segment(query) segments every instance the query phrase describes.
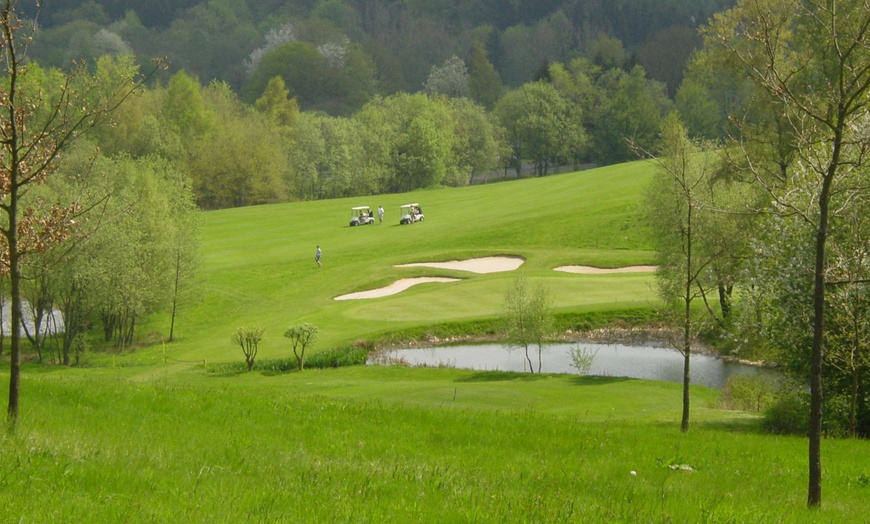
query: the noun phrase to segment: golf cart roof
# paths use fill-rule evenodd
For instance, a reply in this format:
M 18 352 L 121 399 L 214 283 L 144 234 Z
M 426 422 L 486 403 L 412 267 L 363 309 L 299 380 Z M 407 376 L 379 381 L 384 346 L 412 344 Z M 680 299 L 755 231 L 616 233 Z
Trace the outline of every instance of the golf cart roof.
M 416 203 L 410 203 L 412 204 L 407 204 L 400 206 L 403 208 L 417 206 L 420 204 Z
M 357 206 L 352 208 L 352 211 L 363 210 L 371 209 L 370 208 L 370 206 Z

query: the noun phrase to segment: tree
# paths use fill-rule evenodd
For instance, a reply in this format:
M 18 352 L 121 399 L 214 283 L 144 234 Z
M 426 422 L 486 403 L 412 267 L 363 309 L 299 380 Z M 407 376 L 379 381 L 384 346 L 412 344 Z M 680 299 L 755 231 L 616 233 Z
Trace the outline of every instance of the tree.
M 171 169 L 165 160 L 152 157 L 136 160 L 121 158 L 111 160 L 112 192 L 97 230 L 100 252 L 91 262 L 99 271 L 97 297 L 99 313 L 103 322 L 104 338 L 118 349 L 129 347 L 133 343 L 136 328 L 140 319 L 150 313 L 171 303 L 174 293 L 173 283 L 177 258 L 175 228 L 180 226 L 176 220 L 184 211 L 174 207 L 179 201 L 189 201 L 191 196 L 178 173 Z M 188 247 L 195 250 L 195 244 Z
M 185 141 L 195 141 L 209 135 L 213 130 L 216 124 L 216 116 L 208 109 L 202 96 L 200 85 L 197 81 L 183 71 L 179 71 L 170 79 L 162 109 L 164 119 L 169 122 Z
M 503 87 L 498 73 L 489 60 L 486 48 L 483 44 L 475 42 L 468 58 L 468 83 L 471 98 L 491 110 L 502 95 Z
M 513 150 L 514 166 L 519 174 L 522 160 L 529 159 L 534 163 L 536 175 L 541 176 L 547 175 L 550 166 L 563 162 L 572 163 L 585 151 L 588 139 L 582 125 L 580 108 L 565 97 L 547 82 L 540 81 L 525 85 L 506 94 L 497 104 L 494 111 L 505 129 Z
M 316 339 L 318 330 L 317 326 L 306 322 L 292 326 L 285 331 L 284 336 L 291 341 L 293 353 L 296 358 L 299 371 L 304 370 L 304 357 L 306 349 L 310 347 Z
M 534 345 L 537 349 L 538 362 L 537 373 L 541 373 L 541 360 L 543 345 L 552 334 L 553 328 L 553 322 L 551 310 L 551 301 L 548 291 L 540 282 L 532 286 L 523 275 L 519 274 L 510 287 L 506 291 L 502 314 L 502 331 L 503 343 L 509 350 L 518 349 L 523 349 L 529 372 L 534 374 L 535 370 L 530 353 L 530 348 Z
M 645 70 L 638 65 L 627 71 L 614 68 L 605 71 L 595 80 L 596 96 L 593 107 L 588 108 L 589 114 L 586 118 L 592 139 L 592 160 L 609 164 L 628 160 L 634 157 L 633 145 L 649 150 L 654 150 L 662 120 L 670 112 L 671 103 L 666 94 L 665 84 L 647 79 Z
M 588 47 L 587 56 L 592 63 L 603 69 L 624 68 L 629 61 L 630 55 L 624 48 L 622 41 L 617 38 L 611 37 L 604 33 L 599 33 L 595 39 L 588 43 Z
M 2 256 L 3 270 L 10 275 L 11 309 L 11 363 L 8 418 L 10 432 L 16 428 L 19 410 L 21 339 L 21 263 L 28 254 L 45 250 L 65 237 L 72 225 L 71 219 L 80 210 L 78 205 L 52 206 L 44 213 L 37 213 L 36 208 L 23 206 L 22 199 L 29 188 L 43 183 L 57 170 L 62 152 L 76 137 L 106 120 L 109 114 L 140 86 L 143 80 L 130 76 L 117 77 L 113 85 L 104 85 L 92 79 L 84 66 L 80 65 L 70 73 L 61 75 L 61 82 L 44 91 L 27 83 L 26 75 L 29 68 L 25 63 L 29 35 L 20 36 L 25 23 L 16 15 L 16 0 L 4 0 L 0 6 L 0 46 L 5 74 L 0 89 L 0 147 L 3 153 L 0 159 L 0 210 L 5 216 L 0 231 L 4 244 Z
M 202 99 L 206 112 L 215 116 L 215 124 L 209 135 L 209 140 L 195 140 L 187 144 L 188 159 L 188 172 L 192 181 L 198 204 L 205 209 L 214 209 L 286 201 L 287 197 L 285 176 L 288 169 L 286 149 L 287 142 L 278 125 L 274 120 L 241 102 L 226 83 L 214 82 L 202 90 Z
M 427 79 L 424 85 L 424 90 L 427 94 L 432 95 L 440 94 L 449 97 L 457 98 L 470 96 L 469 75 L 468 68 L 462 59 L 455 55 L 449 58 L 440 66 L 433 66 Z
M 258 346 L 263 337 L 264 329 L 259 327 L 239 327 L 232 336 L 231 340 L 241 348 L 244 355 L 248 372 L 252 371 L 258 351 Z
M 412 95 L 403 93 L 383 99 L 374 99 L 353 117 L 362 124 L 366 155 L 373 171 L 379 172 L 381 177 L 381 192 L 404 192 L 419 188 L 436 186 L 442 183 L 447 173 L 453 171 L 456 165 L 453 146 L 456 139 L 453 116 L 447 99 L 443 97 L 430 97 L 421 93 Z
M 256 100 L 255 105 L 256 109 L 261 112 L 270 116 L 278 125 L 293 129 L 298 121 L 300 112 L 298 104 L 295 98 L 289 98 L 289 91 L 285 86 L 284 80 L 280 76 L 276 76 L 269 81 L 261 97 Z
M 703 312 L 699 315 L 693 307 L 694 300 L 701 299 L 706 303 L 716 284 L 710 277 L 713 262 L 721 255 L 720 251 L 705 249 L 705 241 L 711 238 L 707 229 L 711 212 L 710 187 L 715 168 L 710 155 L 688 139 L 685 129 L 676 115 L 672 114 L 663 122 L 661 155 L 656 161 L 658 168 L 648 192 L 647 203 L 658 261 L 656 275 L 658 295 L 668 307 L 667 316 L 680 333 L 670 344 L 683 355 L 683 381 L 681 431 L 688 432 L 690 412 L 690 368 L 693 345 L 704 317 Z
M 510 153 L 510 149 L 505 138 L 505 132 L 495 117 L 481 106 L 469 99 L 450 99 L 448 103 L 452 113 L 454 137 L 452 147 L 455 164 L 445 177 L 444 184 L 451 186 L 466 186 L 470 181 L 473 173 L 500 168 Z
M 870 218 L 867 207 L 868 202 L 864 201 L 839 222 L 839 226 L 831 239 L 831 273 L 827 303 L 830 319 L 826 328 L 829 334 L 825 355 L 825 367 L 839 372 L 841 380 L 829 380 L 826 384 L 827 391 L 844 394 L 847 400 L 847 420 L 848 434 L 854 436 L 870 436 L 870 425 L 866 419 L 861 421 L 862 398 L 866 398 L 870 373 L 870 230 Z
M 280 44 L 264 53 L 243 90 L 246 101 L 253 102 L 264 92 L 269 82 L 278 75 L 282 78 L 290 94 L 304 111 L 322 110 L 334 115 L 350 113 L 362 106 L 374 91 L 375 66 L 361 47 L 345 41 L 324 43 L 319 46 L 309 42 L 291 41 Z
M 165 169 L 165 184 L 170 200 L 167 233 L 171 235 L 169 255 L 171 262 L 170 326 L 168 339 L 171 343 L 175 338 L 175 330 L 179 307 L 188 302 L 193 293 L 193 280 L 195 272 L 201 262 L 199 250 L 200 213 L 194 202 L 192 189 L 186 179 L 172 169 Z
M 807 349 L 810 356 L 810 416 L 807 505 L 813 508 L 822 503 L 821 447 L 823 404 L 822 378 L 825 341 L 825 306 L 828 281 L 828 247 L 829 227 L 839 208 L 832 206 L 832 198 L 860 197 L 854 177 L 865 169 L 870 137 L 865 131 L 870 115 L 868 96 L 870 89 L 870 12 L 864 0 L 767 0 L 763 1 L 739 1 L 734 8 L 716 15 L 705 32 L 705 44 L 723 54 L 732 68 L 745 75 L 778 113 L 784 117 L 781 133 L 794 153 L 793 162 L 787 165 L 777 162 L 782 157 L 770 148 L 740 148 L 748 159 L 739 163 L 770 194 L 777 212 L 801 217 L 812 230 L 813 274 L 811 291 L 801 297 L 812 305 L 812 340 Z M 746 121 L 742 138 L 749 142 L 754 132 L 765 133 L 762 125 Z

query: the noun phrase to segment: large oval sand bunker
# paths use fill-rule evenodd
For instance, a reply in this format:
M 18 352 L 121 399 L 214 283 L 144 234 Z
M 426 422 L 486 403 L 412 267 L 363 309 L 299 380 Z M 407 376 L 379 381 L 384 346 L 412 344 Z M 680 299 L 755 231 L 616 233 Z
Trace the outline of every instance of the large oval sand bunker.
M 465 271 L 483 274 L 510 271 L 516 270 L 524 263 L 524 259 L 520 257 L 500 256 L 494 257 L 484 257 L 471 259 L 442 262 L 433 262 L 402 264 L 394 267 L 425 267 Z
M 335 297 L 334 300 L 344 300 L 365 299 L 378 298 L 391 295 L 396 294 L 418 284 L 433 282 L 454 282 L 461 279 L 438 277 L 419 277 L 417 278 L 411 278 L 401 279 L 388 286 L 371 290 L 352 293 Z
M 639 266 L 631 266 L 616 268 L 602 268 L 591 266 L 585 266 L 573 265 L 571 266 L 562 266 L 554 268 L 555 271 L 567 272 L 569 273 L 593 275 L 606 274 L 631 273 L 642 273 L 655 272 L 658 267 L 649 265 Z

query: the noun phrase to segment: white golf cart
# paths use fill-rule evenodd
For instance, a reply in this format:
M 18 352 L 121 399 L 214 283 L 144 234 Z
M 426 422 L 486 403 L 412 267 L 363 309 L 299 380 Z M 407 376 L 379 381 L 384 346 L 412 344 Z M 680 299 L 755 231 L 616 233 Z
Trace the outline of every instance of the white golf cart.
M 410 204 L 402 205 L 400 215 L 400 224 L 410 224 L 418 221 L 422 221 L 424 218 L 421 207 L 418 203 L 412 203 Z
M 371 210 L 370 206 L 358 206 L 352 208 L 351 218 L 349 225 L 354 226 L 370 224 L 374 224 L 375 220 L 373 212 Z

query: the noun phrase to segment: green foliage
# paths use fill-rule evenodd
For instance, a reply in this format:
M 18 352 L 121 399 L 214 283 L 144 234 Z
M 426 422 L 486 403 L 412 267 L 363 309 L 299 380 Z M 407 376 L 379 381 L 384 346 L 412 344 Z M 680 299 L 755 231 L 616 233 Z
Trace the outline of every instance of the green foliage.
M 269 80 L 265 88 L 261 97 L 256 100 L 255 105 L 256 109 L 261 112 L 266 114 L 280 125 L 291 129 L 295 128 L 297 122 L 299 118 L 300 109 L 295 98 L 289 98 L 289 91 L 286 87 L 282 77 L 277 76 Z
M 368 353 L 364 347 L 356 346 L 347 346 L 325 350 L 306 357 L 304 363 L 307 369 L 325 369 L 341 367 L 366 365 Z M 210 365 L 207 370 L 210 375 L 237 375 L 249 371 L 259 372 L 265 374 L 286 373 L 300 370 L 299 358 L 294 357 L 279 359 L 259 359 L 255 361 L 251 369 L 247 370 L 247 363 L 235 362 L 229 362 Z
M 670 112 L 672 104 L 667 96 L 664 84 L 650 80 L 646 76 L 645 70 L 638 65 L 627 71 L 620 69 L 607 69 L 595 81 L 597 96 L 593 107 L 589 107 L 590 114 L 587 119 L 596 124 L 592 126 L 591 141 L 592 160 L 606 164 L 629 160 L 636 156 L 633 146 L 649 151 L 655 150 L 659 133 L 664 117 Z
M 366 130 L 366 150 L 370 162 L 381 167 L 382 175 L 380 190 L 386 192 L 405 192 L 420 188 L 431 187 L 441 184 L 447 174 L 457 169 L 457 159 L 454 155 L 454 145 L 457 141 L 454 129 L 454 120 L 448 98 L 430 98 L 422 94 L 411 95 L 400 94 L 384 99 L 377 99 L 369 103 L 354 117 Z
M 206 137 L 213 129 L 216 122 L 216 115 L 207 108 L 202 96 L 199 83 L 182 70 L 172 77 L 167 87 L 166 95 L 161 112 L 162 116 L 184 140 L 194 141 Z
M 247 371 L 252 371 L 258 351 L 259 344 L 263 337 L 264 329 L 260 327 L 239 327 L 231 338 L 232 342 L 239 346 L 244 354 Z
M 490 62 L 486 48 L 480 42 L 475 42 L 468 58 L 468 85 L 471 98 L 479 103 L 489 110 L 493 108 L 502 95 L 503 88 L 498 73 Z
M 805 388 L 795 384 L 789 384 L 780 389 L 773 403 L 768 406 L 764 413 L 764 428 L 773 433 L 806 436 L 809 429 L 809 395 Z
M 728 378 L 723 388 L 720 403 L 724 409 L 759 412 L 765 412 L 773 403 L 776 396 L 776 389 L 771 379 L 759 376 L 748 376 L 736 375 Z
M 201 92 L 210 113 L 222 115 L 215 124 L 209 139 L 191 142 L 187 146 L 189 157 L 187 165 L 199 206 L 205 209 L 222 208 L 287 201 L 288 190 L 285 178 L 288 167 L 285 142 L 278 123 L 243 104 L 226 84 L 213 83 Z
M 571 364 L 577 371 L 580 375 L 588 375 L 594 363 L 594 360 L 597 354 L 597 350 L 590 351 L 577 345 L 569 350 L 569 355 L 571 359 Z
M 317 45 L 308 42 L 290 41 L 281 44 L 265 52 L 254 70 L 243 91 L 245 100 L 252 103 L 264 93 L 270 81 L 276 77 L 282 78 L 290 95 L 297 100 L 301 109 L 307 111 L 323 111 L 335 115 L 348 115 L 361 107 L 374 93 L 374 66 L 361 47 L 344 42 L 327 42 Z
M 580 108 L 569 101 L 550 84 L 541 81 L 524 85 L 506 94 L 497 104 L 494 111 L 501 123 L 507 131 L 507 135 L 513 149 L 513 164 L 518 172 L 522 161 L 528 159 L 534 163 L 536 175 L 547 175 L 549 167 L 565 163 L 572 163 L 581 156 L 587 146 L 587 135 L 581 124 Z
M 284 337 L 290 339 L 292 346 L 293 353 L 298 364 L 298 368 L 301 372 L 304 368 L 305 362 L 305 351 L 316 341 L 318 330 L 317 326 L 306 322 L 292 326 L 284 332 Z
M 509 350 L 523 349 L 529 372 L 534 373 L 534 367 L 529 350 L 533 346 L 537 346 L 538 356 L 538 372 L 541 372 L 541 354 L 544 342 L 553 335 L 552 301 L 548 290 L 540 280 L 531 285 L 522 273 L 519 273 L 505 293 L 505 297 L 502 312 L 502 324 L 501 338 L 504 344 Z
M 365 365 L 368 357 L 367 351 L 364 347 L 352 346 L 336 348 L 315 353 L 305 360 L 305 365 L 310 369 L 325 369 L 339 367 Z

